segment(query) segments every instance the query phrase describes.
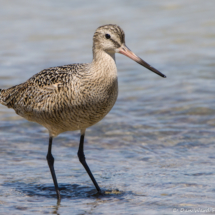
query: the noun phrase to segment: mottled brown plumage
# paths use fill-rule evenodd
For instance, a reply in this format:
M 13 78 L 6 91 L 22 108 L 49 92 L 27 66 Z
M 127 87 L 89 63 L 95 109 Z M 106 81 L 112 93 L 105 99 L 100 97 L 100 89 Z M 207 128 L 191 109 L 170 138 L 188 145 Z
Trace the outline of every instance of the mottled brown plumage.
M 99 193 L 100 189 L 86 163 L 83 151 L 84 134 L 86 129 L 101 120 L 112 108 L 117 98 L 118 93 L 117 70 L 115 62 L 115 53 L 120 53 L 125 55 L 163 77 L 165 76 L 138 57 L 127 48 L 125 44 L 125 36 L 123 31 L 119 26 L 110 24 L 98 27 L 93 37 L 93 61 L 88 64 L 74 64 L 46 69 L 38 73 L 25 82 L 21 84 L 12 87 L 8 89 L 0 90 L 0 103 L 10 108 L 13 108 L 17 114 L 30 121 L 36 122 L 47 128 L 50 134 L 49 147 L 47 158 L 48 162 L 55 186 L 58 198 L 60 200 L 60 194 L 53 166 L 54 160 L 51 152 L 52 138 L 63 132 L 77 130 L 81 130 L 81 139 L 78 154 L 80 161 L 83 165 L 91 178 Z
M 1 92 L 1 103 L 5 104 L 6 106 L 15 110 L 17 114 L 27 119 L 27 120 L 36 122 L 42 125 L 48 129 L 51 136 L 56 136 L 61 133 L 67 131 L 86 129 L 100 120 L 108 113 L 116 101 L 117 95 L 117 76 L 110 80 L 107 76 L 108 71 L 101 72 L 95 75 L 91 69 L 92 65 L 88 64 L 74 64 L 65 66 L 46 69 L 35 75 L 27 81 L 21 84 L 8 89 Z

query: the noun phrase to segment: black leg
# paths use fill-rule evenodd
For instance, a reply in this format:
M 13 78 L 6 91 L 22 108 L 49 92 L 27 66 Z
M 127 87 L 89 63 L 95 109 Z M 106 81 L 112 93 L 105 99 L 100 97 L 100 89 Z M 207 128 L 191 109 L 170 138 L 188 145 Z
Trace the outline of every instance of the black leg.
M 78 153 L 79 160 L 84 167 L 90 177 L 96 188 L 99 193 L 101 193 L 101 190 L 96 181 L 87 164 L 85 159 L 84 150 L 84 134 L 81 134 L 80 141 L 80 143 Z
M 52 146 L 52 138 L 50 135 L 49 140 L 49 144 L 47 156 L 47 158 L 46 156 L 47 160 L 50 170 L 53 180 L 54 183 L 57 196 L 58 201 L 59 200 L 61 199 L 60 192 L 58 186 L 57 179 L 55 174 L 54 165 L 54 157 L 53 157 L 51 152 Z

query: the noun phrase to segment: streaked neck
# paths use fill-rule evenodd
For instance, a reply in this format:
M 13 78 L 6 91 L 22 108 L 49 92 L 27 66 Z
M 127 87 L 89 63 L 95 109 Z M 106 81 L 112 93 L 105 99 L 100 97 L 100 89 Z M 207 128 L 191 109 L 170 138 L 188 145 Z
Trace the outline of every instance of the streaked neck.
M 115 53 L 111 54 L 101 50 L 94 50 L 93 55 L 93 60 L 91 64 L 91 70 L 95 75 L 106 78 L 117 78 L 117 70 L 115 60 Z

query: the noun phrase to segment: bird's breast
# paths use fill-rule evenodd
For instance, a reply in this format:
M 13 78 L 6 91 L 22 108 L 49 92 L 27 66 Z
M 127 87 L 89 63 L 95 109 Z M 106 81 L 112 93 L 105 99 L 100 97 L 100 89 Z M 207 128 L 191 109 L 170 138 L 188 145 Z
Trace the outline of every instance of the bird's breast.
M 111 80 L 101 80 L 98 82 L 91 82 L 91 84 L 88 83 L 88 86 L 84 86 L 80 88 L 79 100 L 80 104 L 78 108 L 80 118 L 82 118 L 84 122 L 85 121 L 91 125 L 92 125 L 101 120 L 111 109 L 115 103 L 118 95 L 118 83 L 117 78 L 115 78 Z

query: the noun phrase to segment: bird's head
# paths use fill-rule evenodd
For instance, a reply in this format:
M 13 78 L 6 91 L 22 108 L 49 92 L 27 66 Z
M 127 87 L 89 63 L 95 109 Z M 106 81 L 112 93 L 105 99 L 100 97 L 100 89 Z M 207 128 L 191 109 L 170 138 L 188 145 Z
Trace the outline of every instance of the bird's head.
M 124 32 L 118 25 L 112 24 L 107 24 L 109 25 L 104 25 L 97 28 L 95 34 L 94 32 L 93 41 L 93 51 L 100 50 L 104 51 L 111 55 L 118 53 L 122 54 L 130 58 L 153 72 L 165 78 L 166 76 L 153 67 L 151 66 L 136 55 L 125 45 L 125 36 Z

